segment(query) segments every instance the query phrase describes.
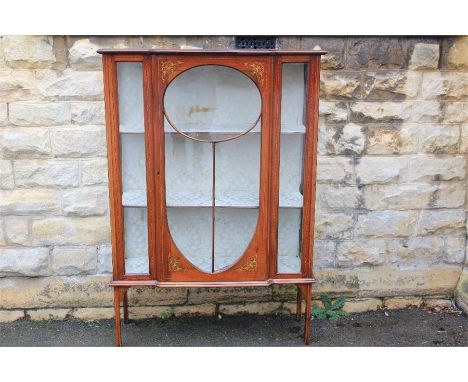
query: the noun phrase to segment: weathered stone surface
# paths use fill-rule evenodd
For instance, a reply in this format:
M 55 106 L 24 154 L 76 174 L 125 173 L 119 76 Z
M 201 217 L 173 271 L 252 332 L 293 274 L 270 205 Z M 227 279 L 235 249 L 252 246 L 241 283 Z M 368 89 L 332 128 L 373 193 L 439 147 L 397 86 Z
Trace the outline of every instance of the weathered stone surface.
M 351 105 L 352 120 L 359 122 L 395 122 L 407 120 L 410 117 L 412 108 L 412 103 L 406 102 L 356 102 Z
M 465 180 L 465 168 L 466 162 L 464 157 L 462 156 L 438 157 L 429 155 L 415 155 L 408 158 L 408 165 L 403 172 L 402 177 L 405 181 L 410 182 L 426 180 Z
M 36 74 L 37 87 L 40 94 L 47 99 L 69 99 L 92 100 L 103 100 L 103 75 L 101 71 L 97 72 L 85 71 L 75 71 L 67 69 L 59 75 L 57 71 L 47 70 L 37 71 Z
M 1 218 L 0 220 L 0 246 L 6 246 L 7 244 L 7 243 L 4 230 L 3 220 Z
M 81 184 L 85 186 L 92 185 L 104 184 L 108 182 L 108 177 L 107 158 L 99 158 L 97 159 L 92 159 L 82 160 L 80 165 L 81 167 Z
M 71 67 L 78 70 L 98 70 L 102 69 L 102 59 L 101 55 L 96 52 L 100 47 L 92 42 L 88 39 L 81 39 L 73 43 L 73 46 L 69 50 L 69 59 Z
M 400 38 L 388 38 L 367 37 L 363 38 L 354 38 L 349 41 L 347 52 L 346 67 L 354 69 L 403 69 L 407 67 L 407 47 L 404 39 Z
M 325 70 L 330 69 L 342 69 L 344 66 L 344 62 L 345 40 L 341 38 L 321 37 L 311 37 L 305 36 L 300 39 L 300 49 L 314 49 L 315 47 L 319 47 L 329 53 L 321 57 L 321 68 Z
M 320 129 L 319 134 L 318 150 L 321 155 L 326 154 L 343 154 L 348 155 L 359 154 L 363 152 L 365 145 L 365 136 L 362 130 L 363 130 L 361 126 L 353 123 L 339 126 L 325 126 Z
M 106 139 L 105 128 L 100 126 L 87 126 L 87 127 L 56 129 L 51 130 L 51 138 L 54 154 L 58 157 L 75 157 L 98 156 L 106 156 Z
M 74 187 L 78 186 L 79 178 L 79 165 L 77 161 L 69 160 L 19 160 L 14 162 L 15 176 L 15 182 L 16 186 L 25 187 L 43 186 L 68 187 Z
M 48 275 L 48 264 L 49 248 L 0 248 L 0 276 L 44 276 Z
M 71 118 L 72 124 L 81 125 L 104 125 L 105 123 L 104 102 L 75 102 L 71 104 Z
M 48 320 L 63 320 L 68 317 L 72 310 L 70 309 L 61 309 L 49 309 L 27 310 L 25 315 L 28 316 L 31 320 L 35 321 Z
M 354 176 L 353 163 L 351 158 L 345 157 L 339 157 L 335 156 L 333 157 L 319 156 L 317 160 L 317 182 L 328 183 L 343 183 L 350 184 L 354 183 Z
M 75 308 L 68 314 L 72 317 L 81 320 L 85 321 L 110 319 L 114 318 L 114 308 Z
M 360 202 L 360 192 L 357 187 L 347 186 L 339 186 L 319 184 L 317 187 L 317 201 L 318 205 L 322 208 L 336 209 L 357 208 Z
M 367 214 L 358 215 L 356 230 L 357 233 L 362 236 L 388 237 L 397 236 L 408 236 L 414 233 L 417 220 L 417 213 L 412 211 L 380 211 L 376 212 L 370 212 Z
M 253 301 L 266 301 L 271 300 L 272 292 L 270 288 L 264 288 L 248 287 L 246 288 L 199 288 L 195 289 L 191 288 L 189 289 L 188 302 L 190 304 L 213 303 L 238 302 Z
M 360 240 L 349 241 L 345 241 L 338 243 L 337 250 L 337 265 L 340 267 L 373 266 L 383 264 L 386 252 L 386 244 L 385 240 L 377 239 L 358 239 Z
M 468 102 L 447 102 L 445 105 L 444 122 L 451 123 L 461 123 L 468 122 Z
M 361 76 L 359 72 L 321 72 L 320 94 L 323 99 L 347 99 L 360 98 L 361 94 Z
M 444 238 L 437 236 L 426 236 L 422 237 L 412 237 L 408 239 L 397 239 L 388 241 L 389 262 L 394 264 L 399 267 L 407 269 L 421 267 L 429 267 L 442 261 L 444 254 Z
M 140 307 L 136 306 L 134 307 L 129 307 L 129 317 L 133 320 L 137 320 L 153 318 L 160 318 L 162 314 L 174 314 L 174 307 L 170 306 L 146 306 Z
M 53 274 L 61 276 L 69 275 L 90 274 L 96 273 L 97 265 L 97 248 L 93 246 L 91 247 L 54 247 L 51 253 L 51 269 Z
M 3 71 L 0 70 L 0 102 L 20 101 L 32 99 L 34 97 L 35 91 L 34 75 L 33 71 L 18 70 L 12 71 L 13 70 Z
M 463 231 L 465 224 L 465 210 L 443 210 L 426 210 L 421 212 L 418 222 L 418 226 L 417 233 L 422 235 L 433 234 L 444 234 L 459 233 Z
M 456 72 L 430 72 L 424 74 L 422 85 L 422 97 L 426 99 L 441 99 L 456 100 L 468 98 L 468 73 Z
M 48 126 L 65 125 L 71 123 L 71 118 L 70 105 L 66 103 L 42 103 L 20 102 L 9 103 L 9 119 L 12 124 L 19 126 Z
M 384 183 L 396 182 L 400 180 L 402 172 L 409 165 L 405 156 L 396 157 L 370 157 L 366 156 L 359 159 L 359 162 L 356 166 L 356 181 L 361 184 Z
M 42 128 L 13 128 L 9 129 L 2 129 L 0 132 L 0 152 L 2 157 L 9 159 L 31 158 L 50 157 L 51 155 L 51 147 L 48 129 Z
M 314 269 L 327 268 L 335 266 L 335 259 L 336 245 L 334 241 L 330 240 L 314 240 Z
M 56 58 L 53 49 L 53 38 L 46 36 L 4 36 L 3 38 L 4 56 L 6 64 L 11 67 L 18 68 L 37 68 L 48 67 L 56 61 Z
M 419 124 L 405 123 L 399 128 L 384 128 L 376 127 L 369 129 L 367 135 L 366 152 L 367 154 L 376 155 L 400 154 L 415 153 L 418 151 L 418 137 L 420 126 Z
M 468 312 L 468 270 L 466 266 L 465 267 L 465 268 L 461 275 L 457 286 L 454 295 L 455 293 L 455 300 L 458 307 L 466 312 Z
M 364 200 L 364 204 L 367 209 L 374 210 L 382 210 L 386 209 L 399 210 L 441 208 L 457 208 L 463 206 L 464 202 L 464 188 L 462 184 L 456 183 L 451 184 L 402 184 L 374 185 L 366 186 L 363 191 Z
M 319 210 L 317 213 L 315 225 L 316 239 L 347 239 L 351 237 L 352 231 L 351 233 L 354 224 L 353 217 L 347 214 L 341 213 L 333 213 L 323 212 Z
M 460 149 L 460 153 L 468 153 L 468 124 L 466 124 L 461 127 L 461 134 Z
M 460 236 L 456 237 L 446 237 L 444 240 L 444 256 L 443 258 L 445 262 L 453 264 L 461 264 L 464 262 L 465 258 L 466 240 L 465 236 Z
M 5 160 L 0 160 L 0 189 L 11 189 L 14 187 L 13 174 L 12 164 L 11 161 Z
M 99 187 L 101 188 L 84 188 L 68 190 L 63 195 L 63 211 L 66 216 L 85 216 L 102 215 L 107 212 L 108 202 L 108 192 L 106 188 Z
M 383 305 L 382 299 L 372 298 L 366 298 L 364 299 L 357 299 L 347 300 L 343 308 L 344 311 L 351 314 L 372 311 L 376 311 L 380 309 Z
M 385 71 L 383 72 L 369 72 L 364 77 L 364 90 L 365 98 L 372 101 L 387 101 L 409 99 L 416 98 L 421 83 L 422 73 L 413 72 L 391 71 Z
M 53 218 L 53 217 L 33 221 L 32 227 L 33 241 L 34 245 L 94 245 L 108 243 L 110 239 L 110 231 L 109 222 L 107 217 L 66 218 L 59 217 Z
M 411 56 L 409 68 L 413 70 L 430 69 L 437 69 L 439 61 L 439 44 L 433 44 L 419 43 L 415 45 L 415 46 Z
M 402 309 L 406 309 L 412 307 L 419 307 L 422 305 L 423 301 L 421 297 L 396 297 L 392 298 L 387 298 L 384 300 L 385 308 L 391 310 Z
M 61 207 L 61 203 L 58 192 L 54 190 L 43 190 L 39 189 L 35 190 L 21 189 L 16 190 L 0 191 L 0 215 L 23 215 L 46 214 L 54 215 L 60 213 Z
M 441 308 L 439 309 L 447 308 L 451 308 L 453 304 L 451 299 L 443 298 L 424 298 L 424 306 L 430 308 Z
M 112 247 L 108 245 L 103 245 L 98 248 L 97 270 L 97 273 L 100 274 L 111 273 L 112 271 Z
M 468 37 L 457 37 L 450 49 L 448 53 L 447 61 L 449 68 L 456 69 L 468 69 Z
M 175 316 L 193 315 L 197 315 L 212 316 L 216 313 L 216 304 L 201 304 L 199 305 L 187 305 L 177 306 L 173 307 L 173 312 Z
M 29 222 L 27 218 L 16 217 L 9 217 L 5 219 L 5 236 L 9 244 L 16 244 L 28 246 L 30 243 Z
M 226 315 L 245 314 L 256 314 L 260 315 L 265 314 L 270 314 L 281 309 L 281 303 L 275 302 L 255 302 L 257 303 L 237 304 L 221 304 L 219 307 L 219 312 Z
M 4 126 L 8 124 L 8 111 L 7 104 L 5 103 L 0 103 L 0 126 Z
M 458 147 L 460 131 L 459 126 L 447 125 L 423 124 L 425 125 L 420 125 L 420 136 L 419 140 L 420 150 L 423 152 L 437 154 L 454 154 L 458 152 Z
M 414 101 L 411 105 L 411 121 L 420 123 L 427 122 L 440 122 L 442 118 L 441 119 L 442 113 L 442 105 L 437 101 L 431 101 Z
M 24 315 L 24 310 L 1 310 L 0 313 L 0 322 L 3 323 L 13 322 L 20 319 L 24 318 L 25 314 Z
M 178 305 L 187 303 L 187 290 L 183 288 L 155 288 L 144 287 L 140 288 L 130 288 L 128 294 L 129 305 L 151 306 Z
M 348 111 L 346 105 L 342 102 L 334 102 L 320 101 L 319 110 L 320 116 L 324 118 L 328 122 L 342 122 L 347 120 Z

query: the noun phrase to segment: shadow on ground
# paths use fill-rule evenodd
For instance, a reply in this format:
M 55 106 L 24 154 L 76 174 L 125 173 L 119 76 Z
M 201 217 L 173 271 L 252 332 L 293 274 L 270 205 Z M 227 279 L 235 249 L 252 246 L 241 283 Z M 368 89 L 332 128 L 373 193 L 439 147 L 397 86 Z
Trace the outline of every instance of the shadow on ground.
M 240 316 L 206 317 L 191 316 L 132 321 L 128 324 L 122 325 L 124 345 L 129 346 L 302 346 L 303 321 L 297 323 L 292 316 L 282 315 L 259 316 L 255 315 L 238 315 Z M 335 325 L 328 322 L 312 320 L 312 340 L 310 346 L 468 346 L 468 321 L 465 316 L 457 314 L 430 314 L 423 310 L 403 310 L 389 312 L 387 317 L 383 311 L 355 314 Z M 27 319 L 0 325 L 0 346 L 114 346 L 114 320 L 84 321 L 69 319 L 62 321 L 32 321 Z

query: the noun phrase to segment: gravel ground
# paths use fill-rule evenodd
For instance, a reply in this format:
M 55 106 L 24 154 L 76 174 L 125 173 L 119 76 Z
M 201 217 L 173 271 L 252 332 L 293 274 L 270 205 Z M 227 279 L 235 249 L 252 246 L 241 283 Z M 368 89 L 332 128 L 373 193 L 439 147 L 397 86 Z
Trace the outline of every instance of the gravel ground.
M 189 316 L 134 321 L 122 325 L 123 343 L 127 346 L 302 346 L 303 321 L 297 322 L 292 316 L 282 315 L 237 315 L 239 316 L 207 317 Z M 390 311 L 387 317 L 382 311 L 354 314 L 349 318 L 343 319 L 336 325 L 323 321 L 313 320 L 311 346 L 468 346 L 468 322 L 466 315 L 442 313 L 429 313 L 421 309 Z M 114 320 L 84 321 L 69 319 L 62 321 L 33 321 L 24 319 L 12 323 L 0 324 L 0 346 L 114 346 Z

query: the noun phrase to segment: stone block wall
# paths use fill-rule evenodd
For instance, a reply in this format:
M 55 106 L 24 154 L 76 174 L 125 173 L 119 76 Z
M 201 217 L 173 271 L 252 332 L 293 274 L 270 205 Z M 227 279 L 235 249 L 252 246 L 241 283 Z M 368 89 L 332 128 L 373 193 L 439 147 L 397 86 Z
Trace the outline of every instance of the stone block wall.
M 295 49 L 320 47 L 330 52 L 322 62 L 315 266 L 318 283 L 314 289 L 316 298 L 321 291 L 349 296 L 348 311 L 372 310 L 384 305 L 395 308 L 423 304 L 440 304 L 456 296 L 461 306 L 468 303 L 468 282 L 466 256 L 467 221 L 466 181 L 468 150 L 468 37 L 421 37 L 281 37 L 278 44 L 283 48 Z M 112 291 L 107 285 L 110 277 L 111 259 L 104 110 L 101 57 L 95 51 L 99 48 L 179 48 L 190 47 L 224 49 L 233 47 L 233 37 L 115 37 L 3 36 L 0 41 L 0 322 L 29 316 L 33 319 L 71 316 L 86 319 L 112 316 Z M 130 300 L 133 317 L 149 317 L 168 309 L 176 313 L 291 312 L 295 288 L 271 288 L 164 290 L 132 289 Z

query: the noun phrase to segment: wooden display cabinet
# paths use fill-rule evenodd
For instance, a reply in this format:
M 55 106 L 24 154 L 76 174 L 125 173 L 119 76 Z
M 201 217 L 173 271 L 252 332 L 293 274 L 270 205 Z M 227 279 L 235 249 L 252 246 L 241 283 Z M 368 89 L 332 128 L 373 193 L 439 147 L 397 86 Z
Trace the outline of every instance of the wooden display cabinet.
M 268 286 L 274 284 L 297 284 L 297 319 L 301 318 L 301 301 L 306 303 L 304 339 L 307 344 L 310 336 L 311 288 L 315 281 L 312 269 L 320 73 L 320 57 L 324 51 L 258 50 L 102 50 L 98 51 L 103 55 L 112 237 L 113 275 L 110 285 L 114 288 L 116 344 L 121 345 L 120 307 L 123 303 L 124 320 L 128 320 L 127 290 L 131 287 L 151 286 L 176 288 Z

